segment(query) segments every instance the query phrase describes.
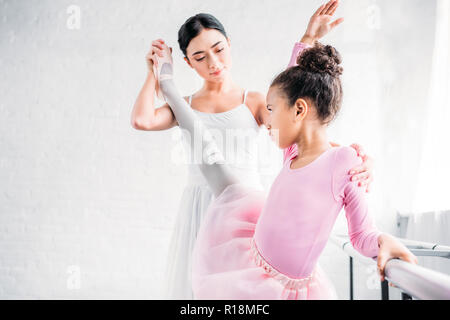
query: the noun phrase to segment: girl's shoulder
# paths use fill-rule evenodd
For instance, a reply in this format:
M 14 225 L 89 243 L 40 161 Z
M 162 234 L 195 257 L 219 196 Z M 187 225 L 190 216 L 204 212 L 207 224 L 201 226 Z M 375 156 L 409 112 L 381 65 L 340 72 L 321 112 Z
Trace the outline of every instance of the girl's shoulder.
M 339 175 L 344 175 L 342 174 L 348 173 L 349 170 L 362 163 L 362 159 L 358 155 L 355 149 L 351 147 L 345 146 L 341 146 L 339 147 L 335 147 L 335 156 L 334 161 L 335 173 Z
M 355 149 L 351 147 L 345 146 L 337 147 L 336 146 L 336 150 L 334 160 L 333 181 L 332 186 L 333 194 L 336 201 L 342 201 L 345 197 L 345 190 L 350 187 L 353 190 L 360 190 L 357 192 L 361 192 L 362 188 L 357 188 L 357 181 L 350 181 L 351 176 L 349 173 L 351 169 L 362 163 L 362 159 L 358 155 Z

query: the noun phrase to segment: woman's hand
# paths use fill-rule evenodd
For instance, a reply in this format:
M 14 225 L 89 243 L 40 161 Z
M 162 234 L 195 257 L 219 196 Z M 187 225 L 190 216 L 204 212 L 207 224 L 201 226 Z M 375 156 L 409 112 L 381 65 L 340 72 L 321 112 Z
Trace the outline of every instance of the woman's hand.
M 363 149 L 359 144 L 353 144 L 350 146 L 356 150 L 358 156 L 362 159 L 363 163 L 360 165 L 350 170 L 349 174 L 352 175 L 351 180 L 354 181 L 359 181 L 358 186 L 366 188 L 366 192 L 370 192 L 370 185 L 373 180 L 373 160 L 370 156 L 366 155 Z
M 380 276 L 380 280 L 383 281 L 385 280 L 385 267 L 387 262 L 391 259 L 397 258 L 414 264 L 418 264 L 417 258 L 407 247 L 394 237 L 388 234 L 382 233 L 378 239 L 379 250 L 377 260 L 377 265 Z
M 146 60 L 148 69 L 149 72 L 153 72 L 153 64 L 154 66 L 153 56 L 154 54 L 158 54 L 161 58 L 163 55 L 163 50 L 170 50 L 170 53 L 172 53 L 172 48 L 169 48 L 162 39 L 157 39 L 152 42 L 152 46 L 150 50 L 146 56 Z
M 362 187 L 366 186 L 366 192 L 370 192 L 370 185 L 373 180 L 373 160 L 370 156 L 366 155 L 362 147 L 358 144 L 352 144 L 351 147 L 356 150 L 358 156 L 362 159 L 363 163 L 360 165 L 350 170 L 349 174 L 352 175 L 351 180 L 354 181 L 359 181 L 358 186 Z M 331 147 L 340 147 L 340 145 L 334 142 L 330 142 Z
M 344 21 L 344 18 L 340 18 L 331 23 L 330 22 L 339 4 L 339 0 L 330 0 L 329 2 L 320 6 L 310 19 L 307 29 L 303 37 L 302 36 L 301 42 L 308 44 L 313 45 L 315 41 L 321 38 L 330 32 L 331 30 Z

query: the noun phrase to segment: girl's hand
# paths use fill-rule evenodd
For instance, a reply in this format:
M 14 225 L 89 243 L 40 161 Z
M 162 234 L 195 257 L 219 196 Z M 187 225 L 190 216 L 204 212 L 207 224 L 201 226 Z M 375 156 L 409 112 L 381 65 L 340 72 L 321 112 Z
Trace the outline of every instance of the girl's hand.
M 362 158 L 363 162 L 362 164 L 350 170 L 349 174 L 352 175 L 351 180 L 354 181 L 359 181 L 358 186 L 365 187 L 367 192 L 371 191 L 370 190 L 370 185 L 373 180 L 373 160 L 370 156 L 366 155 L 363 149 L 360 145 L 356 144 L 352 144 L 351 147 L 357 151 L 358 156 Z
M 153 73 L 153 63 L 154 65 L 153 56 L 155 54 L 157 54 L 162 57 L 163 55 L 163 50 L 168 50 L 170 49 L 170 53 L 172 53 L 172 48 L 170 48 L 165 44 L 164 40 L 160 39 L 159 39 L 152 41 L 152 46 L 150 50 L 146 56 L 146 59 L 148 70 Z
M 385 281 L 385 267 L 387 262 L 391 259 L 397 258 L 414 264 L 418 263 L 417 257 L 404 245 L 394 237 L 388 234 L 383 233 L 379 236 L 378 240 L 379 250 L 377 260 L 377 265 L 381 281 Z
M 330 32 L 331 30 L 344 21 L 344 18 L 340 18 L 331 23 L 330 22 L 339 4 L 339 0 L 330 0 L 329 2 L 319 7 L 317 11 L 313 15 L 310 19 L 307 29 L 304 35 L 301 40 L 301 42 L 313 45 L 315 41 L 321 38 Z

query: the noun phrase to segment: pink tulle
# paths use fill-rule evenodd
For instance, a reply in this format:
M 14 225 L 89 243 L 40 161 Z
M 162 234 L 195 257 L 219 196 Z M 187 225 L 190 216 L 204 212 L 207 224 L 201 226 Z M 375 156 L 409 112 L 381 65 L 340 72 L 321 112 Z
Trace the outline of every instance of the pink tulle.
M 302 300 L 337 299 L 337 295 L 334 287 L 318 264 L 310 276 L 303 279 L 292 279 L 273 268 L 259 253 L 253 238 L 255 228 L 265 201 L 265 193 L 236 184 L 228 187 L 210 206 L 198 234 L 193 254 L 192 273 L 192 284 L 195 299 L 274 300 L 282 299 L 293 300 Z

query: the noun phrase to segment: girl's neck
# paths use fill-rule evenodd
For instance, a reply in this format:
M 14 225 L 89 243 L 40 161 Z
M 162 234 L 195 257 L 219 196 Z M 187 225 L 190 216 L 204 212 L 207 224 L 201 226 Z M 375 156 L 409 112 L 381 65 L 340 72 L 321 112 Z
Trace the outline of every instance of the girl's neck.
M 331 148 L 327 135 L 325 126 L 319 128 L 309 129 L 305 129 L 300 135 L 296 142 L 298 149 L 298 158 L 302 158 L 306 157 L 315 156 L 320 154 Z

